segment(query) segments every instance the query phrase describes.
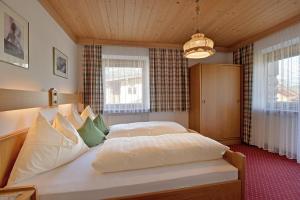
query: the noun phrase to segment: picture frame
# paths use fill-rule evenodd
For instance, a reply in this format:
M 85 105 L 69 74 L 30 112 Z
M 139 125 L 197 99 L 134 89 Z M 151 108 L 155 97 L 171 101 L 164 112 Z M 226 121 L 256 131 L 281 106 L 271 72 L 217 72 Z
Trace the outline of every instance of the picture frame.
M 4 2 L 0 1 L 0 61 L 8 63 L 17 66 L 27 69 L 29 68 L 29 22 L 24 18 L 18 14 L 8 6 Z
M 68 75 L 69 71 L 68 66 L 68 57 L 63 53 L 59 50 L 57 48 L 53 47 L 53 69 L 54 75 L 62 77 L 68 79 Z

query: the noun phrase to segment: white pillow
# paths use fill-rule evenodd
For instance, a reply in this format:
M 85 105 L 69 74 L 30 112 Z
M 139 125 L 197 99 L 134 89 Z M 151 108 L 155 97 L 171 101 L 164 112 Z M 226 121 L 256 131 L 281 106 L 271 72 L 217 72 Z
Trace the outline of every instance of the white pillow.
M 221 159 L 225 151 L 230 148 L 207 137 L 205 137 L 197 133 L 183 133 L 181 134 L 168 134 L 156 136 L 123 137 L 106 140 L 97 153 L 96 158 L 92 164 L 93 167 L 98 171 L 103 173 L 147 168 L 161 166 L 177 164 L 210 160 Z
M 145 136 L 152 136 L 166 134 L 182 133 L 186 133 L 189 131 L 181 125 L 175 122 L 165 121 L 150 121 L 148 122 L 139 122 L 124 124 L 120 124 L 112 125 L 109 130 L 109 134 L 107 135 L 107 139 L 115 138 L 120 137 L 124 137 Z
M 75 159 L 88 150 L 88 148 L 85 144 L 76 130 L 61 114 L 57 114 L 53 126 L 39 113 L 37 119 L 29 130 L 25 141 L 16 161 L 8 181 L 8 185 L 15 184 L 23 180 L 31 177 L 37 174 L 51 170 Z
M 87 106 L 81 114 L 82 119 L 85 121 L 87 118 L 88 117 L 90 117 L 93 121 L 96 117 L 96 113 L 95 115 L 90 106 Z
M 79 114 L 76 108 L 72 107 L 71 113 L 68 117 L 68 119 L 77 130 L 83 125 L 84 121 L 80 115 Z

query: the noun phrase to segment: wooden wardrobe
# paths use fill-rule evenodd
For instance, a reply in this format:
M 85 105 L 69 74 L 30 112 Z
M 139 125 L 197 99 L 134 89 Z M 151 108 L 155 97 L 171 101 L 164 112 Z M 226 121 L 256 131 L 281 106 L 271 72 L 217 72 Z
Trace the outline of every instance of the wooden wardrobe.
M 232 64 L 198 64 L 190 67 L 190 100 L 189 123 L 189 128 L 194 130 L 204 135 L 226 144 L 235 144 L 240 143 L 240 133 L 241 99 L 241 66 Z

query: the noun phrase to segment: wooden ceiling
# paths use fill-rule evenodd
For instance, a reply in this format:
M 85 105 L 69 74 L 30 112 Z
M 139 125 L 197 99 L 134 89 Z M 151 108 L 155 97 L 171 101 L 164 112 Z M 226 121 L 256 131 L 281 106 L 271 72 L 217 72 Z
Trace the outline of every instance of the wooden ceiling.
M 197 23 L 203 33 L 215 41 L 215 45 L 224 49 L 237 47 L 239 44 L 254 41 L 271 33 L 295 23 L 300 22 L 300 0 L 200 0 L 200 20 L 197 21 L 195 15 L 195 0 L 74 0 L 40 0 L 41 3 L 70 36 L 75 41 L 79 43 L 86 43 L 95 42 L 106 44 L 130 44 L 138 46 L 145 44 L 151 46 L 181 47 L 181 45 L 189 39 L 191 35 L 195 32 Z

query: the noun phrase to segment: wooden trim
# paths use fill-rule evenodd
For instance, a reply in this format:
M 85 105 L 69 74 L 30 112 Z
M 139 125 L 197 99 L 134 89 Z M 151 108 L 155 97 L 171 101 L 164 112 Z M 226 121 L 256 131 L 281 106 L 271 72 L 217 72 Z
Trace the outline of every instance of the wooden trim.
M 43 107 L 47 107 L 48 105 L 48 92 L 30 91 L 21 90 L 5 89 L 0 89 L 0 97 L 1 101 L 0 108 L 0 112 L 5 111 L 23 109 L 30 108 Z
M 300 14 L 298 15 L 293 17 L 285 21 L 280 23 L 273 27 L 259 33 L 243 39 L 233 44 L 228 47 L 231 51 L 233 51 L 240 47 L 259 40 L 272 34 L 300 22 Z
M 237 200 L 241 200 L 241 183 L 240 179 L 235 181 L 228 181 L 220 183 L 211 184 L 207 184 L 198 186 L 177 189 L 143 194 L 108 199 L 106 200 L 164 200 L 173 200 L 178 199 L 178 200 L 182 199 L 187 200 L 213 200 L 211 199 L 219 200 L 224 199 Z
M 240 67 L 240 90 L 241 88 L 240 93 L 240 139 L 242 143 L 243 140 L 243 136 L 244 120 L 244 67 L 242 64 Z
M 30 108 L 47 107 L 52 105 L 50 95 L 47 93 L 49 92 L 35 91 L 16 90 L 12 89 L 0 89 L 0 97 L 1 101 L 0 108 L 0 112 L 5 111 L 24 109 Z M 80 95 L 76 93 L 58 93 L 57 104 L 57 105 L 64 104 L 75 104 L 80 102 Z
M 242 193 L 241 191 L 242 196 L 241 199 L 244 200 L 245 198 L 245 193 L 246 175 L 246 159 L 245 155 L 239 152 L 234 152 L 230 150 L 229 150 L 224 154 L 223 158 L 238 169 L 238 172 L 239 180 L 241 180 L 241 187 Z
M 183 49 L 183 44 L 170 43 L 166 43 L 148 42 L 131 41 L 111 40 L 100 39 L 86 38 L 79 38 L 78 40 L 78 44 L 85 45 L 94 44 L 103 45 L 107 45 L 126 46 L 138 47 L 151 48 L 162 48 L 179 49 Z M 230 49 L 225 47 L 215 47 L 216 51 L 223 52 L 230 52 Z
M 4 136 L 0 136 L 0 164 L 1 162 L 0 169 L 0 187 L 4 187 L 6 184 L 8 180 L 11 171 L 16 160 L 20 150 L 25 140 L 27 133 L 28 129 L 23 129 L 21 130 L 20 130 Z
M 39 0 L 40 3 L 44 8 L 50 15 L 59 25 L 73 41 L 74 42 L 76 43 L 77 41 L 77 37 L 71 29 L 64 20 L 51 5 L 49 1 L 47 0 Z
M 58 93 L 58 102 L 59 106 L 61 104 L 76 104 L 80 102 L 80 96 L 78 94 L 64 93 Z
M 239 64 L 225 64 L 219 63 L 215 64 L 209 63 L 198 63 L 190 67 L 196 67 L 202 65 L 200 66 L 205 66 L 203 65 L 208 66 L 216 66 L 217 65 L 219 67 L 224 67 L 228 66 L 233 67 L 241 67 L 241 65 Z
M 182 49 L 182 45 L 173 43 L 165 43 L 147 42 L 128 41 L 114 40 L 99 39 L 87 38 L 79 38 L 78 40 L 78 44 L 84 45 L 89 44 L 107 45 L 126 46 L 140 47 L 155 48 L 165 48 Z
M 219 52 L 228 53 L 233 51 L 231 49 L 226 47 L 217 46 L 213 48 L 217 51 L 215 52 Z
M 3 194 L 11 194 L 15 193 L 17 194 L 21 193 L 19 197 L 18 195 L 16 198 L 16 200 L 28 200 L 28 199 L 32 200 L 36 200 L 37 198 L 37 191 L 35 187 L 36 186 L 24 186 L 12 187 L 0 188 L 0 197 L 2 193 Z

